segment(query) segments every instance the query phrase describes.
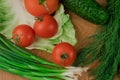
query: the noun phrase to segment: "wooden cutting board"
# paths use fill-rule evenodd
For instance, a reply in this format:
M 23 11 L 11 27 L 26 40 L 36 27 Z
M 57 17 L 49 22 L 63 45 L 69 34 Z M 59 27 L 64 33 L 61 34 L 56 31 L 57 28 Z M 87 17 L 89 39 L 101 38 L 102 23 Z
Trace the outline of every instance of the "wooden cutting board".
M 92 41 L 93 40 L 87 39 L 87 38 L 95 33 L 98 27 L 98 26 L 85 20 L 71 12 L 69 12 L 71 20 L 74 25 L 76 32 L 76 37 L 78 41 L 76 45 L 75 46 L 75 47 L 78 51 L 79 49 L 84 47 L 88 45 L 88 43 Z M 11 74 L 3 71 L 0 71 L 0 80 L 28 80 L 23 78 L 22 77 Z M 50 54 L 43 51 L 37 50 L 32 50 L 32 52 L 36 54 L 38 56 L 46 59 L 50 61 L 52 61 L 51 56 Z M 79 77 L 79 80 L 91 80 L 92 77 L 88 77 L 87 73 L 83 73 L 83 75 Z M 106 3 L 105 0 L 97 0 L 101 5 L 105 7 Z M 92 68 L 94 68 L 96 64 L 95 65 L 94 63 L 89 66 Z M 120 79 L 115 79 L 118 80 Z

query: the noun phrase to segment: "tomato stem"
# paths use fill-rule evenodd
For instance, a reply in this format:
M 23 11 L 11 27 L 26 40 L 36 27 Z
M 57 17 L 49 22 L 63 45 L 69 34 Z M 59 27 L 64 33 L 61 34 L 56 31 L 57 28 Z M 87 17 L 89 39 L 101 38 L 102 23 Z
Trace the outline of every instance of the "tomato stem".
M 69 58 L 68 57 L 68 55 L 69 54 L 65 53 L 61 55 L 62 61 L 62 66 L 64 66 L 65 59 Z
M 40 5 L 43 4 L 48 12 L 50 11 L 48 6 L 46 2 L 46 0 L 38 0 Z
M 47 1 L 45 0 L 38 0 L 38 1 L 40 5 L 45 3 Z
M 43 20 L 43 17 L 35 17 L 35 21 L 36 20 L 40 22 Z
M 21 44 L 20 38 L 22 35 L 22 34 L 19 36 L 15 35 L 11 38 L 13 39 L 15 43 L 19 45 L 20 42 Z
M 61 55 L 62 60 L 63 59 L 67 59 L 68 57 L 68 55 L 69 54 L 65 53 Z

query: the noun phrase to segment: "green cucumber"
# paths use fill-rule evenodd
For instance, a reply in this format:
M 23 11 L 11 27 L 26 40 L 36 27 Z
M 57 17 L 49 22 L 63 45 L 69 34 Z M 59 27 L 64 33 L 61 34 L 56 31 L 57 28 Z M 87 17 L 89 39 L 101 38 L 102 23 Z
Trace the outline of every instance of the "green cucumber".
M 105 24 L 107 22 L 109 15 L 108 14 L 103 7 L 98 4 L 95 0 L 62 0 L 62 2 L 66 9 L 67 9 L 73 12 L 79 16 L 93 23 L 98 24 Z

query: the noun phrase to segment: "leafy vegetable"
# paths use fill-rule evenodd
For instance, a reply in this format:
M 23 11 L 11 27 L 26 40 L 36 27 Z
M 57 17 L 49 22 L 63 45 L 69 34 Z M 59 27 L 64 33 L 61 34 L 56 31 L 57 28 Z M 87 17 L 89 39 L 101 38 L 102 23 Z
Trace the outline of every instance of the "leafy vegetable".
M 59 27 L 58 33 L 53 37 L 48 39 L 39 38 L 41 39 L 38 38 L 35 42 L 36 43 L 34 43 L 29 47 L 27 48 L 30 49 L 39 49 L 44 50 L 49 52 L 53 52 L 52 51 L 55 46 L 55 44 L 57 44 L 61 42 L 67 42 L 73 45 L 75 45 L 77 41 L 76 40 L 75 35 L 75 31 L 72 23 L 71 22 L 70 18 L 68 14 L 65 14 L 64 8 L 62 4 L 61 4 L 54 17 L 58 23 Z
M 119 9 L 120 4 L 120 0 L 108 0 L 108 5 L 107 10 L 110 15 L 109 22 L 108 20 L 107 24 L 102 25 L 101 24 L 102 28 L 100 28 L 100 32 L 94 36 L 93 37 L 95 40 L 92 44 L 85 49 L 83 51 L 78 57 L 75 64 L 83 65 L 87 65 L 87 64 L 91 63 L 96 60 L 99 60 L 100 64 L 101 65 L 99 65 L 94 69 L 93 73 L 95 76 L 95 80 L 114 80 L 114 78 L 118 71 L 118 74 L 120 74 L 119 70 L 120 60 L 120 37 L 119 33 L 120 27 L 120 7 Z
M 0 32 L 7 36 L 7 37 L 11 38 L 13 29 L 18 25 L 22 24 L 26 24 L 32 26 L 33 26 L 35 19 L 34 21 L 34 17 L 29 14 L 26 10 L 23 4 L 23 0 L 0 0 Z M 73 25 L 70 20 L 69 15 L 64 13 L 64 9 L 63 5 L 60 5 L 60 6 L 56 13 L 54 17 L 57 21 L 59 25 L 59 30 L 57 34 L 53 37 L 49 39 L 37 38 L 34 44 L 29 47 L 26 48 L 29 49 L 39 49 L 44 50 L 50 52 L 52 52 L 53 49 L 55 44 L 59 43 L 63 41 L 68 42 L 73 45 L 77 44 L 76 43 L 75 32 Z
M 0 32 L 4 34 L 9 37 L 13 36 L 12 35 L 12 32 L 15 27 L 20 24 L 29 24 L 31 27 L 34 21 L 34 17 L 27 13 L 27 12 L 24 8 L 22 1 L 23 0 L 0 0 Z

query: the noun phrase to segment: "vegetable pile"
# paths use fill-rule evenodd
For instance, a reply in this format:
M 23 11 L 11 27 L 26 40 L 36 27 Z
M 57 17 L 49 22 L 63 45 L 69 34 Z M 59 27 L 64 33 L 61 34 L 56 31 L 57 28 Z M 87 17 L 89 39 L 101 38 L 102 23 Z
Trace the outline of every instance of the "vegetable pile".
M 120 65 L 120 32 L 119 34 L 120 26 L 120 7 L 119 9 L 120 4 L 120 0 L 110 0 L 106 1 L 108 2 L 107 12 L 109 13 L 110 17 L 107 23 L 103 25 L 99 26 L 102 28 L 100 28 L 98 33 L 92 37 L 96 41 L 92 41 L 94 42 L 87 47 L 88 48 L 83 49 L 82 53 L 80 54 L 79 55 L 76 61 L 75 65 L 87 65 L 91 63 L 96 60 L 98 60 L 100 64 L 97 66 L 96 67 L 92 72 L 95 76 L 95 80 L 114 80 L 114 78 L 116 75 L 120 75 L 119 69 Z
M 24 24 L 29 26 L 33 28 L 33 26 L 36 20 L 35 16 L 31 15 L 26 9 L 25 7 L 24 0 L 10 0 L 12 1 L 6 0 L 0 0 L 0 25 L 1 29 L 0 27 L 0 32 L 7 36 L 9 38 L 13 37 L 12 36 L 12 33 L 15 27 L 18 27 L 16 26 L 23 24 L 24 26 Z M 75 37 L 75 31 L 72 23 L 70 19 L 69 14 L 65 14 L 64 6 L 61 4 L 59 4 L 56 11 L 55 10 L 53 18 L 57 21 L 58 27 L 57 33 L 52 37 L 50 38 L 43 38 L 36 36 L 35 37 L 35 41 L 29 46 L 25 48 L 30 49 L 38 49 L 46 51 L 50 53 L 51 53 L 53 49 L 55 46 L 55 44 L 57 44 L 61 42 L 67 42 L 73 45 L 73 46 L 75 45 L 77 41 Z M 36 1 L 38 0 L 33 0 L 35 1 Z M 55 0 L 57 1 L 59 0 Z M 32 0 L 30 1 L 31 2 Z
M 75 74 L 80 75 L 81 73 L 82 72 L 87 70 L 87 68 L 75 67 L 70 67 L 70 64 L 71 66 L 75 60 L 74 66 L 85 66 L 95 61 L 96 60 L 100 63 L 91 73 L 95 75 L 95 80 L 113 80 L 116 74 L 120 77 L 120 68 L 119 70 L 120 64 L 120 30 L 119 32 L 120 26 L 120 0 L 107 0 L 108 4 L 106 9 L 104 9 L 98 4 L 93 0 L 62 0 L 64 6 L 62 4 L 59 4 L 59 0 L 4 0 L 0 0 L 0 36 L 0 69 L 9 72 L 26 78 L 32 80 L 75 80 L 78 76 L 73 75 Z M 76 51 L 74 47 L 72 47 L 76 44 L 75 31 L 73 25 L 68 14 L 65 14 L 64 5 L 66 9 L 70 10 L 80 16 L 89 21 L 99 25 L 100 26 L 98 31 L 99 32 L 94 35 L 95 36 L 89 37 L 94 39 L 94 41 L 87 47 L 82 50 L 80 54 L 79 53 L 76 60 Z M 24 47 L 28 49 L 39 49 L 44 50 L 50 53 L 52 53 L 52 57 L 54 62 L 55 63 L 49 62 L 36 56 L 30 52 L 23 48 Z M 14 42 L 12 42 L 9 38 L 13 37 Z
M 30 0 L 24 0 L 24 4 L 22 0 L 12 0 L 12 1 L 6 0 L 7 1 L 1 0 L 1 4 L 2 4 L 0 7 L 1 11 L 0 13 L 3 18 L 7 19 L 3 21 L 1 17 L 1 25 L 4 29 L 1 30 L 0 37 L 0 60 L 1 66 L 0 64 L 0 69 L 20 76 L 24 77 L 31 80 L 72 80 L 76 79 L 75 73 L 76 74 L 80 75 L 82 71 L 86 71 L 87 69 L 88 68 L 83 69 L 78 67 L 79 68 L 71 67 L 65 67 L 64 69 L 64 66 L 70 66 L 74 61 L 76 57 L 76 51 L 73 45 L 75 45 L 76 41 L 75 35 L 75 31 L 69 17 L 69 15 L 64 13 L 64 8 L 62 4 L 59 5 L 59 9 L 58 6 L 58 0 L 55 0 L 52 3 L 51 0 L 34 0 L 28 1 Z M 38 49 L 47 50 L 45 51 L 51 52 L 53 53 L 53 57 L 54 63 L 49 62 L 40 58 L 36 56 L 24 49 L 26 46 L 29 50 L 29 48 L 33 49 L 37 49 L 35 47 Z M 55 1 L 57 1 L 56 3 L 56 7 L 53 5 Z M 55 16 L 53 18 L 52 13 L 55 12 Z M 61 44 L 65 44 L 60 46 L 57 49 L 56 47 Z M 55 59 L 56 55 L 60 58 L 59 59 Z M 51 50 L 55 47 L 54 51 Z M 13 1 L 16 1 L 14 3 L 16 4 L 13 4 Z M 32 7 L 32 4 L 34 4 L 34 7 Z M 22 15 L 23 16 L 18 15 L 18 13 Z M 31 21 L 27 21 L 28 18 Z M 55 63 L 60 63 L 58 65 L 56 64 Z M 10 39 L 11 37 L 12 35 L 12 40 Z M 36 18 L 34 20 L 33 16 L 34 17 Z M 25 9 L 27 9 L 27 13 Z M 56 12 L 57 7 L 58 9 Z M 11 13 L 8 15 L 6 14 Z M 38 9 L 38 10 L 35 9 L 39 8 Z M 44 11 L 43 12 L 43 13 L 40 12 Z M 38 40 L 39 44 L 37 42 Z M 37 12 L 34 11 L 39 11 Z

